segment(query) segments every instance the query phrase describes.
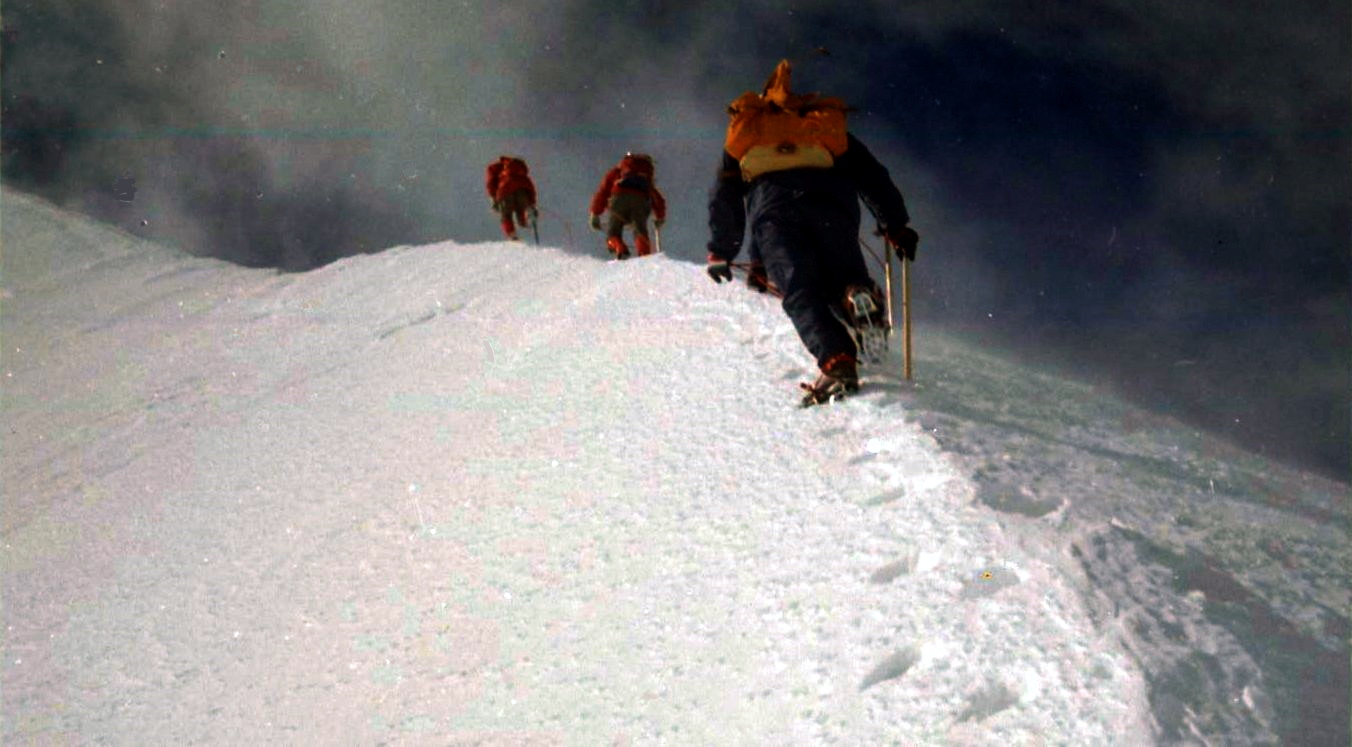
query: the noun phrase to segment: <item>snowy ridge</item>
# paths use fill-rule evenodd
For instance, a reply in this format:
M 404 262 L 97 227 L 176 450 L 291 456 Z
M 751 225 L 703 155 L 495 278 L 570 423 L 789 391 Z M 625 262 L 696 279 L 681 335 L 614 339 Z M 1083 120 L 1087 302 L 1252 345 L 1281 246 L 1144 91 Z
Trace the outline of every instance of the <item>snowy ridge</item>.
M 1099 638 L 1055 560 L 1008 546 L 993 513 L 971 506 L 972 490 L 899 407 L 879 401 L 898 386 L 882 378 L 860 399 L 805 414 L 791 406 L 805 364 L 779 311 L 763 298 L 709 284 L 694 267 L 659 258 L 617 265 L 509 244 L 446 244 L 351 258 L 306 275 L 278 276 L 184 258 L 113 255 L 47 285 L 10 274 L 6 420 L 15 426 L 6 451 L 5 566 L 10 652 L 5 662 L 6 740 L 58 737 L 119 741 L 375 741 L 403 737 L 594 742 L 752 743 L 1002 741 L 1052 734 L 1077 743 L 1143 731 L 1142 683 L 1119 646 Z M 6 222 L 38 220 L 43 207 L 8 193 Z
M 822 744 L 1143 744 L 1285 733 L 1280 674 L 1202 593 L 1269 617 L 1316 661 L 1338 650 L 1346 590 L 1346 536 L 1326 518 L 1346 514 L 1345 486 L 1293 476 L 1068 384 L 1015 368 L 919 327 L 916 388 L 898 381 L 899 360 L 865 374 L 859 397 L 805 412 L 793 406 L 810 364 L 773 299 L 708 282 L 699 268 L 659 256 L 618 264 L 515 244 L 403 246 L 299 275 L 274 275 L 166 253 L 7 191 L 4 196 L 4 740 L 145 743 Z M 1203 590 L 1170 587 L 1170 569 L 1204 577 Z M 1253 555 L 1279 533 L 1288 555 Z M 43 259 L 47 240 L 64 248 L 59 263 Z

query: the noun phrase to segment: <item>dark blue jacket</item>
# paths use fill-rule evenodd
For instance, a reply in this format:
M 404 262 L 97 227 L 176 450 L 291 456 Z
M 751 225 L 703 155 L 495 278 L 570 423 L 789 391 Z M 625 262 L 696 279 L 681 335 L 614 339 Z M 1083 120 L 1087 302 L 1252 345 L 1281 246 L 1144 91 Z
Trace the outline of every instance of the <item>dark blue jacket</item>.
M 850 240 L 858 233 L 860 217 L 858 201 L 862 200 L 885 232 L 909 224 L 909 217 L 903 198 L 886 169 L 858 139 L 849 134 L 847 151 L 836 159 L 832 169 L 808 168 L 766 173 L 749 183 L 743 181 L 738 163 L 730 154 L 723 153 L 722 165 L 709 198 L 709 218 L 712 237 L 708 245 L 708 254 L 729 261 L 735 260 L 740 251 L 748 216 L 753 224 L 762 217 L 773 217 L 776 212 L 798 210 L 805 200 L 810 204 L 847 217 L 842 230 L 851 231 Z

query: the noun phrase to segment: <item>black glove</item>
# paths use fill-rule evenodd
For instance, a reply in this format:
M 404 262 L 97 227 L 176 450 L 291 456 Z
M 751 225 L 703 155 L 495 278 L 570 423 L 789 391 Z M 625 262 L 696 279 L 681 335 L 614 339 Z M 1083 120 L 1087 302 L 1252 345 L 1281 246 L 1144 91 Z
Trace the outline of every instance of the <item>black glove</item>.
M 733 280 L 730 264 L 728 261 L 711 254 L 708 258 L 706 271 L 713 281 L 719 284 Z
M 885 238 L 896 250 L 899 255 L 910 261 L 915 260 L 919 237 L 916 231 L 908 226 L 894 227 L 885 231 Z
M 600 231 L 602 230 L 600 214 L 589 214 L 589 225 L 593 230 Z
M 490 205 L 492 212 L 500 212 L 501 205 L 499 201 L 495 199 L 491 199 Z

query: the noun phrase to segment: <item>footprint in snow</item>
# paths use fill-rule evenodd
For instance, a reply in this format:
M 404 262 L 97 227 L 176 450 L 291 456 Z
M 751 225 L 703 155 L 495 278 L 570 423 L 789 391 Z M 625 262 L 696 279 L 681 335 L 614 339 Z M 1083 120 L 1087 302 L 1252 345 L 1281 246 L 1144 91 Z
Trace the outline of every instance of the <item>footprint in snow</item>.
M 1027 485 L 1001 479 L 1000 475 L 979 470 L 973 475 L 977 485 L 976 501 L 997 511 L 1019 515 L 1031 518 L 1040 518 L 1054 512 L 1061 507 L 1063 502 L 1060 498 L 1040 496 Z
M 975 574 L 964 582 L 960 595 L 961 599 L 971 599 L 989 597 L 1002 590 L 1020 584 L 1020 578 L 1013 570 L 1001 567 L 991 567 L 978 570 Z
M 1018 703 L 1018 696 L 1002 683 L 998 682 L 991 682 L 969 696 L 964 710 L 957 717 L 957 722 L 963 722 L 971 720 L 981 721 L 1009 707 Z
M 900 677 L 913 666 L 919 659 L 919 654 L 912 646 L 904 649 L 896 651 L 877 664 L 863 679 L 859 687 L 860 691 L 882 682 Z
M 399 321 L 387 326 L 377 333 L 377 339 L 384 340 L 408 328 L 429 322 L 440 316 L 457 312 L 463 308 L 463 304 L 451 306 L 439 306 L 427 310 L 417 315 Z
M 869 506 L 878 506 L 893 502 L 906 496 L 906 489 L 902 487 L 884 493 L 867 500 L 864 505 Z
M 917 557 L 915 553 L 911 553 L 906 556 L 883 566 L 874 571 L 869 578 L 869 582 L 873 584 L 886 584 L 899 577 L 913 571 L 916 567 Z

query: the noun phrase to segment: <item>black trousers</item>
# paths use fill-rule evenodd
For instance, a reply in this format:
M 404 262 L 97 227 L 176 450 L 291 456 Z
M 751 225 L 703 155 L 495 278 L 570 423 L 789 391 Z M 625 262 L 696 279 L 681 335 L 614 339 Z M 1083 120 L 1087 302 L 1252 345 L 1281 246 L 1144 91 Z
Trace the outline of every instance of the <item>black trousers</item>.
M 858 215 L 842 209 L 838 201 L 815 201 L 810 194 L 803 194 L 787 200 L 778 200 L 749 215 L 753 243 L 760 255 L 770 279 L 784 294 L 782 305 L 804 345 L 820 365 L 841 352 L 857 357 L 857 348 L 837 315 L 843 312 L 842 303 L 846 289 L 853 285 L 874 285 L 858 243 Z

